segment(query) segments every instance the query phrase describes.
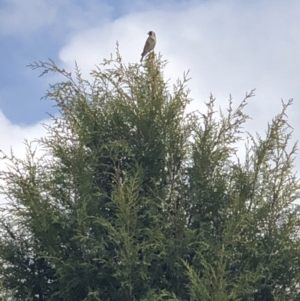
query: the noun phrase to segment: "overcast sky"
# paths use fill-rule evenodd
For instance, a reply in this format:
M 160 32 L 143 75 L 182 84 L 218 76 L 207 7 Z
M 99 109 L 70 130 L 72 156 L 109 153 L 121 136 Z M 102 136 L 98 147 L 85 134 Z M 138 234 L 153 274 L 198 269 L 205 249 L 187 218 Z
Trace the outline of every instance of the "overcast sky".
M 242 100 L 246 92 L 256 87 L 256 97 L 251 99 L 246 112 L 254 119 L 248 123 L 247 130 L 264 132 L 268 121 L 281 110 L 281 100 L 295 99 L 293 107 L 288 111 L 291 125 L 295 128 L 294 138 L 298 140 L 300 132 L 300 65 L 300 0 L 260 0 L 247 1 L 243 0 L 169 1 L 154 0 L 150 1 L 108 0 L 99 1 L 49 0 L 0 0 L 0 149 L 7 151 L 11 145 L 17 154 L 22 154 L 24 137 L 31 139 L 43 135 L 44 131 L 41 125 L 48 117 L 46 112 L 55 113 L 50 101 L 40 99 L 46 92 L 51 76 L 38 77 L 39 71 L 31 71 L 26 65 L 35 61 L 52 59 L 59 65 L 72 71 L 76 59 L 85 76 L 97 64 L 114 53 L 117 40 L 120 45 L 120 49 L 124 62 L 138 62 L 149 30 L 155 31 L 157 35 L 156 53 L 160 52 L 169 63 L 165 75 L 174 81 L 189 69 L 191 78 L 189 84 L 194 100 L 191 108 L 201 110 L 210 93 L 216 97 L 219 104 L 225 109 L 230 93 L 236 105 Z

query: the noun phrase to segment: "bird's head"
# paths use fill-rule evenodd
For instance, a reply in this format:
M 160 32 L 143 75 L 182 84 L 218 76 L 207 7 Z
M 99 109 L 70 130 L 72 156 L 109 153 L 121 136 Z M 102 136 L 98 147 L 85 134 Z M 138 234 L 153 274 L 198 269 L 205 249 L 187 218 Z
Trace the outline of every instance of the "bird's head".
M 154 37 L 155 37 L 155 33 L 153 31 L 149 31 L 148 34 L 149 36 Z

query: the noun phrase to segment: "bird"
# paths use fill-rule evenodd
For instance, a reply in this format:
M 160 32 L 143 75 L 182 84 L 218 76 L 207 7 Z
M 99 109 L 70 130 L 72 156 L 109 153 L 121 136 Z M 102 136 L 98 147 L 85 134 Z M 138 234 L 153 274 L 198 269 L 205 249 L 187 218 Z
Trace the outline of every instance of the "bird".
M 153 31 L 149 31 L 148 33 L 149 37 L 147 38 L 143 51 L 144 52 L 140 55 L 142 56 L 140 61 L 141 63 L 145 55 L 154 49 L 156 44 L 156 36 L 154 32 Z

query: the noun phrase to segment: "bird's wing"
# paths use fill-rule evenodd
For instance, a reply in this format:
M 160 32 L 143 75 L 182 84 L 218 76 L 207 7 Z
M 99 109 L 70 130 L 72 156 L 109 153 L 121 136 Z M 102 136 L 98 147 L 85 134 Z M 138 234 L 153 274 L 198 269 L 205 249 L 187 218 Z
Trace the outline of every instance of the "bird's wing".
M 146 41 L 142 55 L 146 55 L 145 54 L 153 49 L 155 44 L 155 40 L 153 38 L 149 37 L 148 37 Z

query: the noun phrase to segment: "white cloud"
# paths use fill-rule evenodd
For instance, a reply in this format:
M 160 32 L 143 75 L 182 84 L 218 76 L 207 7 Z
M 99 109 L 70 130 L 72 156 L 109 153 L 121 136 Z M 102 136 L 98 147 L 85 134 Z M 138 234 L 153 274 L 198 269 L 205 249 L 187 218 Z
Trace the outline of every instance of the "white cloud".
M 0 138 L 1 136 L 0 145 L 0 149 L 5 153 L 9 154 L 11 147 L 14 153 L 17 157 L 24 157 L 25 151 L 25 147 L 24 143 L 25 139 L 32 141 L 45 135 L 46 131 L 42 124 L 43 123 L 48 123 L 49 121 L 47 120 L 38 124 L 30 126 L 21 126 L 12 124 L 5 116 L 0 110 Z M 1 164 L 0 167 L 1 170 Z
M 30 126 L 21 126 L 12 124 L 4 115 L 0 110 L 0 150 L 4 152 L 5 154 L 10 155 L 11 148 L 16 157 L 20 159 L 24 159 L 26 154 L 25 150 L 26 150 L 24 142 L 25 142 L 25 138 L 29 142 L 33 141 L 37 138 L 39 138 L 45 135 L 46 131 L 42 124 L 42 123 Z M 0 172 L 6 169 L 5 161 L 0 159 Z M 0 205 L 3 201 L 3 196 L 0 195 Z M 49 124 L 50 120 L 45 120 L 43 123 Z M 37 155 L 41 154 L 41 150 L 37 149 Z
M 203 108 L 203 102 L 208 99 L 210 92 L 217 98 L 217 102 L 223 107 L 227 105 L 228 95 L 232 94 L 236 104 L 242 100 L 246 92 L 256 87 L 256 97 L 251 99 L 247 111 L 254 119 L 249 125 L 252 130 L 263 132 L 266 128 L 267 122 L 281 110 L 281 99 L 287 100 L 291 97 L 295 99 L 293 110 L 289 111 L 292 126 L 300 128 L 296 112 L 300 110 L 299 103 L 300 62 L 299 58 L 300 48 L 299 30 L 300 26 L 300 1 L 291 0 L 286 2 L 269 0 L 248 2 L 235 0 L 228 1 L 220 0 L 218 1 L 190 2 L 184 6 L 169 5 L 161 10 L 159 6 L 150 8 L 146 11 L 132 12 L 113 21 L 107 20 L 105 24 L 78 31 L 60 51 L 60 58 L 64 66 L 71 71 L 74 67 L 74 61 L 77 61 L 85 76 L 88 76 L 90 70 L 104 58 L 108 58 L 115 50 L 115 42 L 119 41 L 121 54 L 124 62 L 138 62 L 148 31 L 153 29 L 157 34 L 157 41 L 156 52 L 162 53 L 165 59 L 169 61 L 165 74 L 167 78 L 174 80 L 181 76 L 183 72 L 189 69 L 192 80 L 188 83 L 192 91 L 191 96 L 195 99 L 191 107 L 195 109 Z M 295 135 L 299 136 L 300 132 L 296 130 Z

